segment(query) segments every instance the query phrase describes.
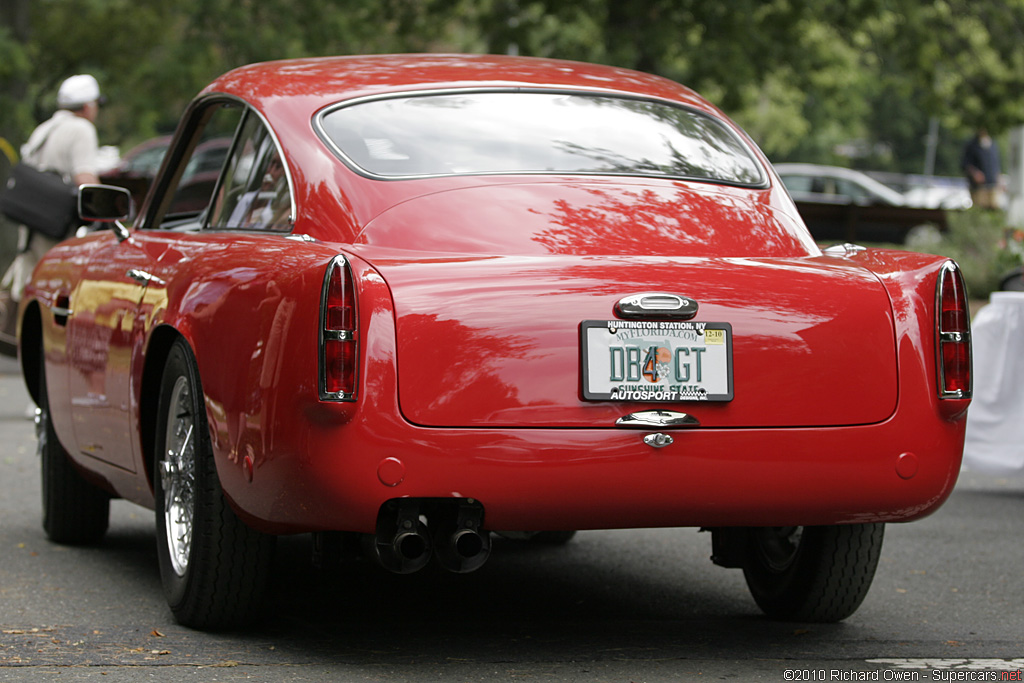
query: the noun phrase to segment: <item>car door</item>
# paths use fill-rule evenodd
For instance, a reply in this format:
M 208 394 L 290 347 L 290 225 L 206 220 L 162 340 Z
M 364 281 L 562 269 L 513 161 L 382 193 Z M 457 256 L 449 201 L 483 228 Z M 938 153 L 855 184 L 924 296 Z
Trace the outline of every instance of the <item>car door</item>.
M 137 436 L 131 428 L 133 401 L 133 345 L 146 321 L 139 316 L 149 279 L 147 267 L 152 260 L 135 240 L 120 241 L 111 233 L 90 254 L 85 276 L 71 294 L 70 308 L 73 313 L 68 319 L 69 393 L 76 440 L 82 453 L 134 472 L 133 455 L 139 445 Z
M 167 270 L 180 267 L 181 253 L 174 248 L 175 236 L 198 231 L 203 226 L 216 186 L 216 176 L 202 187 L 182 180 L 193 156 L 211 139 L 230 138 L 237 130 L 244 110 L 238 103 L 214 104 L 194 114 L 201 123 L 179 137 L 158 180 L 150 203 L 165 207 L 154 229 L 134 230 L 127 239 L 120 239 L 112 232 L 102 236 L 89 252 L 84 274 L 70 297 L 71 315 L 68 322 L 71 414 L 77 443 L 83 453 L 130 471 L 137 470 L 141 441 L 138 419 L 144 345 L 150 329 L 166 301 Z M 173 213 L 183 191 L 198 202 L 190 212 Z

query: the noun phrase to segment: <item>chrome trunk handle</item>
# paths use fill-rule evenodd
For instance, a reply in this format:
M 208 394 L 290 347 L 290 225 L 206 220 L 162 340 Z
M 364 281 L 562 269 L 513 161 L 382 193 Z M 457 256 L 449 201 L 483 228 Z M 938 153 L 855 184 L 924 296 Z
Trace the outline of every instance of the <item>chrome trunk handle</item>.
M 663 410 L 649 410 L 628 414 L 616 420 L 616 426 L 629 428 L 648 429 L 668 429 L 691 428 L 700 426 L 699 420 L 693 416 L 685 413 Z
M 616 303 L 614 308 L 617 315 L 626 319 L 649 318 L 690 320 L 695 316 L 698 310 L 698 302 L 688 297 L 670 293 L 648 292 L 628 296 L 621 299 Z

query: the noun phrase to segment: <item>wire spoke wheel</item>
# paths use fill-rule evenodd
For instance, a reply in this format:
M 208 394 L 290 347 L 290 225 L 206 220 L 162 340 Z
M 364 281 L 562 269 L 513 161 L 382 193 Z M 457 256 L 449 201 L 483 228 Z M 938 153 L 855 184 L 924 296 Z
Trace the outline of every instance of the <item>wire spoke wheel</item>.
M 164 492 L 164 507 L 165 531 L 171 564 L 177 576 L 183 576 L 187 570 L 191 548 L 194 526 L 195 484 L 195 450 L 193 438 L 195 424 L 190 387 L 186 378 L 179 377 L 171 390 L 170 405 L 171 414 L 167 415 L 167 431 L 165 437 L 167 452 L 165 458 L 161 463 L 159 474 Z
M 157 416 L 154 473 L 158 557 L 165 596 L 177 621 L 186 626 L 201 629 L 222 629 L 249 623 L 257 614 L 268 582 L 274 547 L 274 537 L 253 530 L 238 518 L 227 501 L 220 484 L 207 422 L 202 389 L 194 356 L 184 340 L 179 339 L 171 347 L 162 376 Z

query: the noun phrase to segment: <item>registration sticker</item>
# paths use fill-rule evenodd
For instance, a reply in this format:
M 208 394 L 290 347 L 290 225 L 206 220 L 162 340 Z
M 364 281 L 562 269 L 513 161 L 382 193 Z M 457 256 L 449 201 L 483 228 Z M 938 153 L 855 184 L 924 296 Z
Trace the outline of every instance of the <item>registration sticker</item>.
M 583 396 L 585 400 L 647 402 L 713 401 L 730 401 L 733 397 L 732 356 L 732 329 L 730 323 L 604 320 L 581 322 Z

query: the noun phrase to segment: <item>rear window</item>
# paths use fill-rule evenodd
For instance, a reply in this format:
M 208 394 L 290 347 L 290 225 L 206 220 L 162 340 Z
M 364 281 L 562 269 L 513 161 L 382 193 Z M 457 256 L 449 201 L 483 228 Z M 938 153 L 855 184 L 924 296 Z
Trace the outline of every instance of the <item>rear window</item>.
M 660 102 L 586 94 L 519 92 L 464 92 L 394 97 L 364 101 L 326 111 L 319 118 L 320 129 L 341 156 L 367 175 L 383 178 L 447 175 L 513 173 L 636 175 L 691 179 L 742 185 L 763 185 L 765 176 L 747 146 L 723 123 L 702 113 Z

